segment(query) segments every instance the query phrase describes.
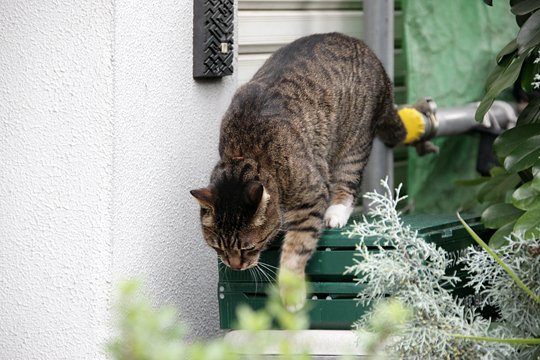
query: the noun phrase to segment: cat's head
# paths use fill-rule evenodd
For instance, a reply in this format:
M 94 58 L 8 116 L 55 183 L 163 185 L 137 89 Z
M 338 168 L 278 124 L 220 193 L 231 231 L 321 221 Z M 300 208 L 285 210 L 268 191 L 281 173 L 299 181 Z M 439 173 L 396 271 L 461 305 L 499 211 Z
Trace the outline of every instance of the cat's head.
M 204 237 L 209 246 L 216 250 L 225 265 L 237 270 L 244 270 L 256 266 L 261 253 L 278 233 L 280 226 L 279 206 L 256 176 L 249 180 L 244 167 L 244 171 L 222 171 L 212 177 L 212 182 L 208 187 L 190 191 L 200 205 L 200 218 Z

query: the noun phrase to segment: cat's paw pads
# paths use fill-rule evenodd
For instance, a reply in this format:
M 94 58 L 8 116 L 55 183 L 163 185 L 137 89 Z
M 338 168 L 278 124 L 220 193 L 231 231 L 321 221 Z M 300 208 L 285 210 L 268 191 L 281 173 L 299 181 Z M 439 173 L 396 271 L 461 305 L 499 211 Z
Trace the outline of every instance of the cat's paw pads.
M 341 204 L 337 204 L 329 206 L 325 213 L 324 220 L 327 227 L 332 228 L 340 228 L 346 225 L 351 214 L 353 209 L 352 206 L 348 206 Z
M 283 306 L 290 312 L 293 313 L 300 311 L 305 305 L 307 296 L 307 290 L 305 281 L 303 277 L 289 271 L 280 270 L 278 277 L 278 285 Z
M 305 300 L 300 303 L 292 304 L 285 305 L 287 310 L 292 313 L 294 313 L 298 312 L 303 308 L 305 304 Z
M 286 309 L 291 313 L 295 313 L 301 310 L 304 306 L 306 302 L 306 291 L 305 287 L 296 290 L 294 295 L 298 296 L 291 297 L 291 291 L 284 291 L 283 288 L 280 288 L 280 293 L 283 304 Z

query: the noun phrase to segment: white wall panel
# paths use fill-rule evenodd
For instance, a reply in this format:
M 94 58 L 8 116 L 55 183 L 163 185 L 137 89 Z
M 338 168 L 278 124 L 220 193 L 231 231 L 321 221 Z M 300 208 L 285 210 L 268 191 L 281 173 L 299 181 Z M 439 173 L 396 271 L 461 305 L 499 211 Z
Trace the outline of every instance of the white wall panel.
M 362 9 L 362 0 L 241 0 L 239 3 L 239 10 L 266 10 L 305 9 L 303 10 L 312 9 Z
M 305 11 L 239 11 L 239 50 L 241 54 L 271 52 L 284 45 L 300 37 L 315 33 L 320 33 L 338 31 L 361 39 L 362 33 L 362 11 L 312 10 Z

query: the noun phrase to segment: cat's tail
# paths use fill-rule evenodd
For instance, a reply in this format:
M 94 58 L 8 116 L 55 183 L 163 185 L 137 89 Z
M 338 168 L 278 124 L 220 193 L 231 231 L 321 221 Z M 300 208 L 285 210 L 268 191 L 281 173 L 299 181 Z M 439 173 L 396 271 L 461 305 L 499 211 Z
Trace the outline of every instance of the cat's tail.
M 393 104 L 392 97 L 387 97 L 378 118 L 376 134 L 387 146 L 392 147 L 402 143 L 406 145 L 414 145 L 418 155 L 423 156 L 432 153 L 437 153 L 440 149 L 429 141 L 421 138 L 425 130 L 424 125 L 418 104 L 411 108 L 402 108 L 399 112 Z
M 385 104 L 378 120 L 377 129 L 376 133 L 381 140 L 388 146 L 393 147 L 401 143 L 403 143 L 406 137 L 407 133 L 405 126 L 403 122 L 399 116 L 397 111 L 394 106 L 393 101 L 389 100 L 390 104 Z

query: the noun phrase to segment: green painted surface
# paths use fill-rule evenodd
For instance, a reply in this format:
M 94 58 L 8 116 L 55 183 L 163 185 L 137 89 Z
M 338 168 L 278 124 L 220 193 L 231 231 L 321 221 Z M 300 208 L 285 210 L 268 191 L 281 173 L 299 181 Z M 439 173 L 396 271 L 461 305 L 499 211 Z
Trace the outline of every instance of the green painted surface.
M 354 253 L 358 238 L 349 238 L 341 233 L 346 229 L 327 229 L 319 240 L 317 250 L 306 267 L 306 276 L 310 281 L 309 286 L 312 294 L 308 300 L 308 305 L 312 328 L 321 329 L 348 329 L 367 309 L 359 305 L 355 299 L 362 285 L 356 285 L 353 275 L 344 275 L 346 266 L 353 264 L 353 259 L 362 260 Z M 222 328 L 231 328 L 236 320 L 235 308 L 240 304 L 247 304 L 255 309 L 263 307 L 266 299 L 266 288 L 270 283 L 263 276 L 247 271 L 235 271 L 221 266 L 219 273 L 219 297 L 220 323 Z M 456 254 L 461 250 L 471 245 L 473 241 L 457 220 L 454 214 L 448 215 L 411 215 L 403 217 L 403 221 L 422 234 L 425 240 L 435 243 L 450 252 Z M 279 252 L 280 240 L 278 239 L 271 248 L 262 254 L 261 261 L 277 267 L 279 262 Z M 478 218 L 471 216 L 464 216 L 469 225 L 482 236 L 486 231 L 481 225 Z M 458 288 L 455 292 L 461 296 L 471 295 L 470 290 Z M 275 278 L 277 274 L 267 271 L 270 277 Z M 366 241 L 368 247 L 373 244 L 373 239 Z M 460 271 L 456 266 L 448 271 Z M 371 251 L 378 251 L 374 246 Z

